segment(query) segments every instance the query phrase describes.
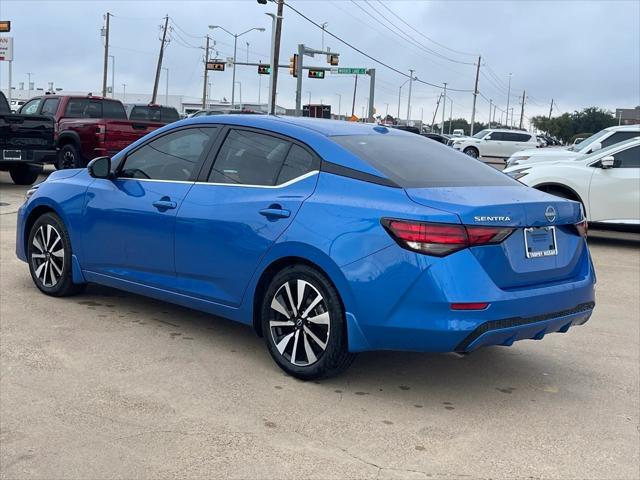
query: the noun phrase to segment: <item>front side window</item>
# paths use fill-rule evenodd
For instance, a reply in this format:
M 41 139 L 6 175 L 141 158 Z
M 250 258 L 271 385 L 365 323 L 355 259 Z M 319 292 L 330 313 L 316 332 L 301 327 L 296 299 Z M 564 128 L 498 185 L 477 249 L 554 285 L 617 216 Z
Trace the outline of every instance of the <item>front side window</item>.
M 501 141 L 505 139 L 505 133 L 501 132 L 491 132 L 491 133 L 486 139 L 486 140 L 491 141 Z
M 488 130 L 484 129 L 486 130 L 481 130 L 481 131 L 473 135 L 473 138 L 480 139 L 484 138 L 489 132 L 489 130 Z
M 59 98 L 49 98 L 44 101 L 43 106 L 41 112 L 42 115 L 45 115 L 54 116 L 57 110 L 60 100 Z
M 417 135 L 390 135 L 370 135 L 332 136 L 332 140 L 373 167 L 402 188 L 452 187 L 457 186 L 524 186 L 519 182 L 514 180 L 492 167 L 443 145 Z
M 21 109 L 19 114 L 30 115 L 36 114 L 41 102 L 41 98 L 37 98 L 27 102 Z
M 613 165 L 617 168 L 640 168 L 640 146 L 636 146 L 619 152 L 613 155 L 615 160 Z
M 291 144 L 290 142 L 269 135 L 243 130 L 231 130 L 227 136 L 217 156 L 211 172 L 208 178 L 208 182 L 215 183 L 262 186 L 275 186 Z
M 215 135 L 217 127 L 205 127 L 180 130 L 163 136 L 144 145 L 127 156 L 119 173 L 119 177 L 176 181 L 188 181 L 196 174 L 195 169 L 204 153 L 210 141 Z

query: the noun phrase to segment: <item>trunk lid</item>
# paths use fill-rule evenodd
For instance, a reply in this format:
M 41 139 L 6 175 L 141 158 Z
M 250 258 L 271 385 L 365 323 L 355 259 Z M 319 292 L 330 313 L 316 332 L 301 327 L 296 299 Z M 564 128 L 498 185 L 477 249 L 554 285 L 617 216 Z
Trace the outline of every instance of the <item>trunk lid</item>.
M 530 188 L 518 186 L 502 186 L 498 187 L 451 187 L 406 189 L 407 195 L 416 203 L 456 214 L 464 225 L 512 227 L 516 230 L 500 244 L 472 247 L 470 250 L 497 286 L 504 289 L 512 289 L 567 280 L 579 274 L 584 265 L 585 243 L 573 225 L 581 221 L 582 215 L 580 203 L 564 200 Z M 556 255 L 528 258 L 525 243 L 525 229 L 529 227 L 540 227 L 555 226 Z

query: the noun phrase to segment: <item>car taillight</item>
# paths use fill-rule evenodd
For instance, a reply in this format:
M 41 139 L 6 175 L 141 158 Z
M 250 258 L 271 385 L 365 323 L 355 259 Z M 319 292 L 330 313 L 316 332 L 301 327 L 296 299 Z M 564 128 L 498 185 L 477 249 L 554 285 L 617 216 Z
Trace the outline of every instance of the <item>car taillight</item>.
M 588 224 L 586 220 L 582 220 L 584 221 L 574 224 L 574 226 L 578 233 L 581 237 L 585 238 L 587 237 L 588 229 Z
M 442 257 L 467 247 L 499 243 L 508 237 L 514 230 L 513 228 L 457 225 L 420 222 L 390 219 L 382 219 L 382 224 L 399 245 L 407 249 L 430 255 Z

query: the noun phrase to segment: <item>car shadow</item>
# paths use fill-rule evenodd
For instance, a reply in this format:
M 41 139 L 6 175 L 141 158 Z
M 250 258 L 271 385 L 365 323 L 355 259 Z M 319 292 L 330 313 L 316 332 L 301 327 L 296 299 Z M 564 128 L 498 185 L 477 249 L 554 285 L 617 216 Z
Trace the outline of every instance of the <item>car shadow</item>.
M 314 384 L 322 386 L 326 395 L 338 393 L 348 395 L 377 397 L 382 401 L 402 401 L 415 408 L 422 408 L 426 403 L 435 401 L 444 408 L 454 409 L 456 399 L 473 394 L 474 401 L 495 401 L 497 395 L 509 395 L 517 390 L 524 391 L 541 382 L 546 371 L 558 367 L 547 356 L 531 354 L 515 348 L 488 347 L 463 357 L 452 354 L 440 354 L 386 351 L 359 353 L 350 369 L 336 377 L 312 382 L 304 382 L 288 377 L 288 382 L 292 387 L 301 388 Z M 101 286 L 89 285 L 85 295 L 76 297 L 78 303 L 97 306 L 104 305 L 117 309 L 116 313 L 132 312 L 131 320 L 151 329 L 156 321 L 158 327 L 175 332 L 170 334 L 211 343 L 212 348 L 219 347 L 221 341 L 234 352 L 242 356 L 242 361 L 256 365 L 250 370 L 265 373 L 264 381 L 283 385 L 283 373 L 271 359 L 262 339 L 258 337 L 250 327 L 225 319 L 183 307 Z M 523 395 L 518 401 L 527 402 L 532 400 Z

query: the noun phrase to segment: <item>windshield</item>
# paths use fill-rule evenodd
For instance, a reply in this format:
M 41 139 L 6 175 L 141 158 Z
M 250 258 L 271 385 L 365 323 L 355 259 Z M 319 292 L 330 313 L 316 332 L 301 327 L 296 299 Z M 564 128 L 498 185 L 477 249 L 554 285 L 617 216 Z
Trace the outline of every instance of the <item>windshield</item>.
M 482 130 L 475 134 L 474 134 L 472 138 L 482 139 L 485 136 L 489 133 L 489 130 L 485 130 Z
M 589 149 L 590 145 L 595 142 L 599 141 L 603 137 L 609 133 L 607 130 L 603 130 L 589 137 L 578 144 L 572 146 L 567 150 L 579 152 L 584 152 Z
M 382 135 L 332 136 L 332 140 L 378 170 L 402 188 L 416 188 L 462 186 L 522 186 L 522 184 L 484 163 L 452 149 L 444 145 L 421 136 L 412 134 Z

